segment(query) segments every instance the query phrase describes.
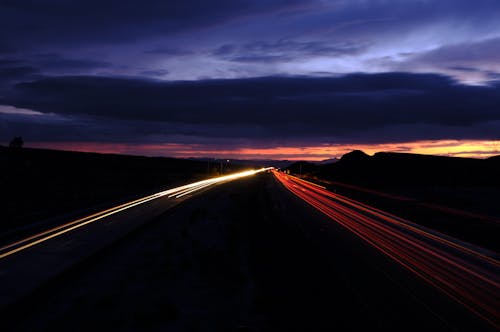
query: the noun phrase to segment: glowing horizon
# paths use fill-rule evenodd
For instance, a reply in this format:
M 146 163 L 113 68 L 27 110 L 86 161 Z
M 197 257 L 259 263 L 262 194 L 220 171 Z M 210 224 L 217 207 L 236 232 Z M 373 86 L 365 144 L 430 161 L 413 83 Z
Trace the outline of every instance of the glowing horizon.
M 72 151 L 132 155 L 181 158 L 209 158 L 255 160 L 262 159 L 319 161 L 334 158 L 339 158 L 343 155 L 353 150 L 361 150 L 370 155 L 379 152 L 393 152 L 475 158 L 486 158 L 500 154 L 500 141 L 494 140 L 489 141 L 481 140 L 424 140 L 415 142 L 368 144 L 326 144 L 315 146 L 281 146 L 265 148 L 258 148 L 246 147 L 230 149 L 218 149 L 210 145 L 169 143 L 159 144 L 136 144 L 114 143 L 84 142 L 37 142 L 26 145 L 30 147 Z

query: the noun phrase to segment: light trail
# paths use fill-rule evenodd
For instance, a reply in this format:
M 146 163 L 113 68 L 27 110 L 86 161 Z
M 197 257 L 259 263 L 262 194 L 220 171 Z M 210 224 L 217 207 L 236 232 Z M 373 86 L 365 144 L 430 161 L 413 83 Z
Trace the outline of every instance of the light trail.
M 234 180 L 253 175 L 274 169 L 271 167 L 254 170 L 250 170 L 224 176 L 217 177 L 204 180 L 185 185 L 160 192 L 102 211 L 93 214 L 64 224 L 50 229 L 0 248 L 0 259 L 2 259 L 46 241 L 84 226 L 131 208 L 162 197 L 167 196 L 171 198 L 175 197 L 176 199 L 213 185 Z
M 332 192 L 295 177 L 272 170 L 275 177 L 290 191 L 391 258 L 399 264 L 417 275 L 424 280 L 466 307 L 472 312 L 498 329 L 500 329 L 500 262 L 497 254 L 427 228 Z

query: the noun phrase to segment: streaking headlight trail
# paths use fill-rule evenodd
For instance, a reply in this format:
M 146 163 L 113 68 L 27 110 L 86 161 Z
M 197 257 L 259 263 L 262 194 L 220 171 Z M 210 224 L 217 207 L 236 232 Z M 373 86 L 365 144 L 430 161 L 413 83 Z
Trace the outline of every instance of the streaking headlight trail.
M 170 198 L 179 198 L 213 185 L 238 179 L 274 169 L 271 167 L 254 170 L 249 170 L 224 176 L 216 177 L 192 183 L 160 192 L 102 211 L 93 214 L 64 224 L 13 243 L 0 248 L 0 260 L 23 250 L 29 248 L 46 241 L 84 226 L 131 208 L 159 198 L 166 196 Z

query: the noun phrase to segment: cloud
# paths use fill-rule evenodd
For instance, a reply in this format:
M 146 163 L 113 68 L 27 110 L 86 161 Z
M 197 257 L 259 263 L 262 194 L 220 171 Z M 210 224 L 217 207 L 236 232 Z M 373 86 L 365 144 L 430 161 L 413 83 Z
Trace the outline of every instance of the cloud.
M 500 3 L 496 0 L 442 0 L 438 1 L 400 0 L 345 1 L 341 0 L 219 0 L 209 1 L 199 0 L 169 1 L 153 0 L 146 3 L 135 0 L 76 1 L 68 2 L 57 0 L 12 0 L 0 2 L 0 53 L 30 61 L 23 65 L 34 67 L 44 73 L 73 75 L 77 74 L 142 75 L 153 78 L 159 75 L 143 68 L 169 68 L 169 79 L 196 79 L 200 77 L 225 78 L 283 74 L 306 75 L 315 72 L 347 73 L 351 72 L 424 71 L 452 74 L 461 79 L 464 73 L 447 67 L 465 67 L 481 54 L 465 53 L 451 66 L 442 58 L 453 56 L 451 47 L 500 37 Z M 422 57 L 415 66 L 401 64 L 401 58 L 412 58 L 411 54 Z M 56 54 L 60 59 L 34 59 L 33 53 Z M 497 75 L 498 70 L 490 66 L 487 73 L 477 73 L 487 80 Z M 374 59 L 393 59 L 392 63 L 374 61 Z
M 251 0 L 118 1 L 7 0 L 0 3 L 0 104 L 5 106 L 0 115 L 0 138 L 23 134 L 30 141 L 93 141 L 129 144 L 138 143 L 212 144 L 213 148 L 250 146 L 254 147 L 302 145 L 306 144 L 403 142 L 426 139 L 496 139 L 500 132 L 500 59 L 500 2 L 496 0 L 447 0 L 433 1 L 411 0 Z M 479 83 L 484 86 L 466 86 L 458 82 Z
M 300 60 L 309 57 L 334 57 L 358 54 L 365 50 L 368 46 L 362 43 L 346 42 L 334 44 L 324 42 L 314 41 L 305 42 L 290 40 L 281 40 L 274 42 L 258 41 L 241 45 L 231 44 L 225 44 L 213 50 L 212 55 L 224 60 L 236 62 L 286 62 L 294 60 Z
M 471 41 L 454 44 L 448 44 L 424 52 L 414 53 L 403 58 L 403 60 L 397 61 L 390 59 L 387 60 L 388 67 L 399 70 L 414 70 L 432 72 L 440 72 L 448 75 L 452 75 L 463 82 L 472 83 L 483 83 L 497 79 L 500 72 L 500 38 L 494 38 L 478 41 Z
M 269 77 L 246 79 L 168 82 L 134 79 L 72 76 L 46 78 L 16 85 L 14 91 L 3 98 L 2 103 L 47 114 L 51 113 L 74 120 L 75 125 L 83 121 L 81 128 L 89 128 L 87 139 L 141 141 L 202 143 L 211 140 L 257 144 L 284 144 L 350 142 L 390 142 L 423 139 L 498 139 L 500 131 L 500 82 L 487 86 L 464 86 L 444 76 L 428 74 L 387 73 L 383 74 L 354 74 L 331 78 L 289 77 Z M 80 136 L 85 136 L 85 129 L 79 129 Z
M 6 82 L 15 80 L 19 81 L 24 80 L 38 76 L 50 74 L 88 73 L 98 69 L 111 68 L 112 64 L 107 62 L 89 59 L 72 58 L 63 56 L 55 53 L 46 53 L 42 54 L 27 54 L 20 56 L 0 59 L 0 81 Z
M 31 66 L 21 65 L 17 65 L 13 66 L 0 66 L 0 77 L 2 81 L 10 81 L 16 79 L 21 79 L 34 74 L 38 73 L 38 69 Z
M 0 34 L 0 40 L 8 40 L 7 46 L 27 47 L 29 43 L 40 44 L 49 44 L 80 45 L 84 43 L 120 43 L 158 35 L 167 35 L 181 31 L 188 31 L 214 25 L 240 17 L 265 12 L 284 10 L 288 8 L 293 8 L 305 0 L 272 0 L 263 2 L 240 0 L 220 0 L 207 2 L 203 0 L 169 1 L 153 0 L 146 3 L 136 0 L 113 0 L 99 1 L 95 0 L 66 2 L 57 0 L 42 1 L 24 0 L 4 1 L 0 4 L 0 19 L 3 30 Z M 8 38 L 11 33 L 16 33 L 16 38 Z
M 478 64 L 487 63 L 498 63 L 500 59 L 500 38 L 495 38 L 479 41 L 448 45 L 442 46 L 438 48 L 414 57 L 413 61 L 425 62 L 435 64 L 446 64 L 450 65 L 457 63 L 461 64 L 468 63 L 474 63 Z
M 35 65 L 46 70 L 66 71 L 67 72 L 97 69 L 104 68 L 108 68 L 112 66 L 109 62 L 87 59 L 69 58 L 53 53 L 49 53 L 47 54 L 38 54 L 30 59 Z
M 169 71 L 164 69 L 152 69 L 150 70 L 145 70 L 140 72 L 141 76 L 154 77 L 163 77 L 169 74 Z
M 30 65 L 25 63 L 22 60 L 6 58 L 4 59 L 0 59 L 0 104 L 4 95 L 9 94 L 8 90 L 12 89 L 15 83 L 20 82 L 27 81 L 31 79 L 39 78 L 40 74 L 38 69 Z
M 185 56 L 194 54 L 194 52 L 186 49 L 170 47 L 161 46 L 159 47 L 154 48 L 144 51 L 145 54 L 155 54 L 165 56 Z
M 21 116 L 28 115 L 33 115 L 35 116 L 44 115 L 43 113 L 34 111 L 27 109 L 16 108 L 11 106 L 1 105 L 0 106 L 0 114 L 19 115 L 23 115 Z

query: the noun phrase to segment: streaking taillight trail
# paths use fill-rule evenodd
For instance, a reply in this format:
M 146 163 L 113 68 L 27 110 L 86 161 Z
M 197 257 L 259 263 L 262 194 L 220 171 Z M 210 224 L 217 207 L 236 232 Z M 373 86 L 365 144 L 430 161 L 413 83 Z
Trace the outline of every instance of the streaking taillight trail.
M 322 187 L 301 179 L 275 171 L 272 171 L 276 178 L 290 191 L 394 260 L 461 304 L 496 328 L 500 328 L 500 263 L 497 254 L 424 227 L 380 210 L 331 192 Z

